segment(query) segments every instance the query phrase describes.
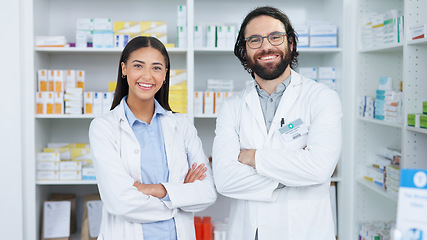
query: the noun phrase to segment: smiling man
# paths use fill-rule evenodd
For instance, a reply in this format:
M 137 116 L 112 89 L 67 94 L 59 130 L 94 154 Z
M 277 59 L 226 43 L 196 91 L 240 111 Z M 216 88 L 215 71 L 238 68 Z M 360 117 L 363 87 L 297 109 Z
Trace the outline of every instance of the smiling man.
M 335 240 L 329 192 L 330 178 L 339 159 L 341 149 L 342 107 L 337 93 L 325 86 L 302 76 L 293 70 L 297 64 L 297 37 L 287 16 L 278 9 L 271 7 L 259 7 L 248 14 L 242 24 L 235 47 L 234 52 L 254 80 L 241 93 L 234 95 L 225 101 L 218 115 L 213 150 L 213 173 L 218 192 L 232 199 L 227 238 L 235 240 L 249 240 L 253 239 L 266 240 Z

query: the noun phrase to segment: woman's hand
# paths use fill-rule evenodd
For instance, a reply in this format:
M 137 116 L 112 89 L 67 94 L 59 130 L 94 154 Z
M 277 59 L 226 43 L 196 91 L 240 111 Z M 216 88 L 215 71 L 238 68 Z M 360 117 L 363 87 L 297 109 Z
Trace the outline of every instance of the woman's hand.
M 191 183 L 197 181 L 195 180 L 199 180 L 202 181 L 206 176 L 205 172 L 207 171 L 207 168 L 206 168 L 204 163 L 203 163 L 198 166 L 197 167 L 197 163 L 193 163 L 191 170 L 190 168 L 185 178 L 184 183 Z
M 166 189 L 165 188 L 162 184 L 143 184 L 139 182 L 134 182 L 133 186 L 137 188 L 138 190 L 139 191 L 146 195 L 150 195 L 154 197 L 156 197 L 160 199 L 165 197 L 167 193 Z

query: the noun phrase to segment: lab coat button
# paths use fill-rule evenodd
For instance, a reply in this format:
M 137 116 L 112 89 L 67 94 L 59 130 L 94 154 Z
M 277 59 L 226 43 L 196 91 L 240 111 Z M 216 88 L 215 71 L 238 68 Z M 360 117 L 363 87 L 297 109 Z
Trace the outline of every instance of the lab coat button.
M 138 154 L 139 152 L 138 148 L 137 150 L 136 148 L 135 153 Z
M 270 98 L 270 102 L 273 102 L 273 98 Z

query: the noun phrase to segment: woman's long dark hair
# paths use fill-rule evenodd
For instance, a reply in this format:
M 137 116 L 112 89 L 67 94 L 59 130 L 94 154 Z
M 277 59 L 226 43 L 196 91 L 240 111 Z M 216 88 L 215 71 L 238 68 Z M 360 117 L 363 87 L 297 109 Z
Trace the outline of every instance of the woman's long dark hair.
M 170 61 L 169 56 L 165 47 L 157 38 L 143 36 L 139 36 L 132 39 L 126 46 L 122 52 L 119 63 L 117 82 L 113 102 L 110 110 L 113 110 L 120 102 L 124 96 L 128 95 L 129 87 L 126 76 L 123 77 L 121 63 L 126 63 L 131 53 L 141 48 L 151 47 L 161 52 L 165 59 L 167 71 L 166 74 L 165 82 L 159 90 L 155 95 L 155 98 L 159 103 L 165 110 L 171 111 L 168 100 L 169 91 L 170 73 Z
M 246 51 L 245 31 L 246 27 L 250 20 L 262 15 L 269 16 L 278 20 L 283 23 L 288 37 L 288 45 L 293 43 L 290 66 L 293 70 L 298 64 L 297 40 L 297 36 L 295 32 L 287 15 L 282 12 L 278 9 L 273 7 L 265 6 L 263 7 L 259 7 L 250 12 L 245 18 L 241 26 L 234 49 L 234 53 L 236 57 L 240 60 L 245 70 L 247 70 L 252 76 L 254 79 L 254 74 L 252 70 L 248 66 L 248 62 L 247 58 Z

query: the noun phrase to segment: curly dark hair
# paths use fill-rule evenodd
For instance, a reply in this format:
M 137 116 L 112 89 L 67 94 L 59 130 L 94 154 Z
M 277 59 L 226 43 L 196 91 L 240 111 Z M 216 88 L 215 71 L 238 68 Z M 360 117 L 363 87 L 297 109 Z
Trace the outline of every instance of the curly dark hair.
M 241 26 L 234 49 L 234 53 L 236 57 L 240 60 L 245 70 L 249 72 L 253 78 L 255 78 L 252 69 L 248 67 L 248 64 L 246 52 L 246 42 L 244 38 L 245 32 L 246 27 L 249 21 L 259 16 L 264 15 L 269 16 L 276 19 L 280 21 L 284 24 L 285 28 L 288 38 L 288 45 L 292 44 L 293 47 L 292 50 L 290 66 L 293 70 L 298 66 L 298 61 L 297 42 L 298 38 L 295 32 L 287 15 L 278 9 L 273 7 L 267 6 L 258 7 L 249 13 L 245 18 Z

